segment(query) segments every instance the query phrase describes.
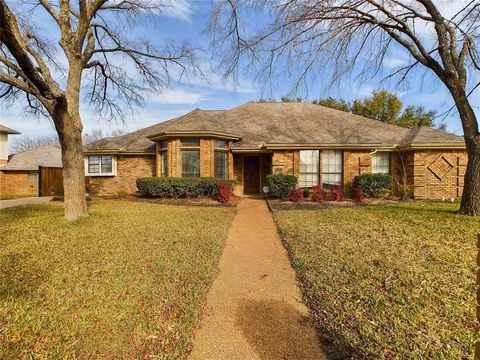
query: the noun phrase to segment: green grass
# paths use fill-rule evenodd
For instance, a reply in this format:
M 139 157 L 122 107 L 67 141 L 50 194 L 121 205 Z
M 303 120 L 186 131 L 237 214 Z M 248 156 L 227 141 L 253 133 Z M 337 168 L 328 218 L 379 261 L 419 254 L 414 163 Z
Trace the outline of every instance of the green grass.
M 35 197 L 39 195 L 35 194 L 1 194 L 0 192 L 0 200 L 8 200 L 20 198 L 29 197 Z
M 444 204 L 415 203 L 312 211 L 298 210 L 274 212 L 274 217 L 281 233 L 300 282 L 306 301 L 314 315 L 319 335 L 332 359 L 356 358 L 367 359 L 462 359 L 473 358 L 474 342 L 479 339 L 479 326 L 476 322 L 475 307 L 476 233 L 480 231 L 480 219 L 456 214 L 458 205 Z
M 213 277 L 235 209 L 229 208 L 201 208 L 103 200 L 90 203 L 90 217 L 69 223 L 63 219 L 62 203 L 19 207 L 2 210 L 0 214 L 1 233 L 0 240 L 0 359 L 27 358 L 51 359 L 64 358 L 100 358 L 159 359 L 182 358 L 188 352 L 194 328 Z

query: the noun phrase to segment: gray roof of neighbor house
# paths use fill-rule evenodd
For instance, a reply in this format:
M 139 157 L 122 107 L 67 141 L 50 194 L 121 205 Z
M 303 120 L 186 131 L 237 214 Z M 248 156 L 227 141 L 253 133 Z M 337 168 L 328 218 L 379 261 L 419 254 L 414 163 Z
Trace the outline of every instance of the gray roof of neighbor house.
M 206 131 L 227 134 L 241 138 L 232 145 L 234 150 L 282 147 L 334 146 L 357 146 L 392 147 L 410 144 L 435 144 L 464 146 L 463 137 L 428 128 L 414 129 L 407 129 L 349 113 L 309 103 L 254 103 L 250 102 L 229 110 L 204 110 L 196 109 L 182 116 L 118 137 L 102 139 L 85 147 L 87 152 L 102 151 L 149 152 L 155 150 L 155 143 L 148 138 L 182 132 L 199 132 Z
M 0 171 L 37 170 L 39 165 L 51 167 L 62 167 L 61 148 L 51 145 L 44 145 L 29 150 L 17 153 L 11 156 L 7 164 L 3 166 L 0 166 Z
M 2 125 L 0 125 L 0 132 L 3 132 L 9 134 L 21 134 L 21 133 L 17 131 Z

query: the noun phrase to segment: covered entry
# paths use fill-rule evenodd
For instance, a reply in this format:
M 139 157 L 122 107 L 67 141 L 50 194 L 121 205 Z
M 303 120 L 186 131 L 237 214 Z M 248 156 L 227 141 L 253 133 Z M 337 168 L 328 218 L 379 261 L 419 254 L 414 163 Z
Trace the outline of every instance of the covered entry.
M 252 153 L 238 154 L 233 153 L 234 161 L 234 172 L 236 184 L 235 185 L 235 192 L 239 195 L 262 195 L 262 187 L 266 185 L 266 177 L 271 174 L 272 166 L 272 153 Z

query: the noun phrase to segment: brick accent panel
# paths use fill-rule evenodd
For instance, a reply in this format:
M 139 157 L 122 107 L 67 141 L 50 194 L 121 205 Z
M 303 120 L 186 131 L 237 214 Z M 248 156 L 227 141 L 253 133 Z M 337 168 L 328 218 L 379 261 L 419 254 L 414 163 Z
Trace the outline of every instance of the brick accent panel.
M 410 180 L 413 185 L 413 193 L 415 198 L 434 199 L 438 199 L 444 197 L 451 197 L 458 198 L 462 196 L 464 180 L 467 162 L 467 155 L 466 151 L 449 150 L 443 151 L 413 151 L 407 158 L 406 165 L 409 169 L 408 172 L 411 177 Z
M 3 165 L 7 164 L 8 161 L 4 159 L 0 159 L 0 166 Z
M 29 180 L 28 171 L 0 171 L 0 193 L 5 194 L 31 194 L 36 196 L 38 193 L 38 172 L 34 171 L 37 175 L 34 180 Z
M 292 175 L 299 177 L 300 173 L 300 150 L 278 150 L 273 152 L 272 161 L 272 173 L 279 173 L 281 172 L 285 174 Z
M 135 194 L 137 190 L 136 185 L 137 178 L 142 177 L 148 177 L 155 176 L 156 172 L 156 160 L 155 156 L 141 155 L 117 155 L 117 175 L 110 177 L 89 177 L 89 186 L 93 188 L 98 195 L 108 195 L 131 194 Z
M 343 151 L 343 180 L 344 196 L 350 196 L 350 189 L 353 182 L 355 176 L 363 174 L 372 172 L 372 158 L 371 151 Z

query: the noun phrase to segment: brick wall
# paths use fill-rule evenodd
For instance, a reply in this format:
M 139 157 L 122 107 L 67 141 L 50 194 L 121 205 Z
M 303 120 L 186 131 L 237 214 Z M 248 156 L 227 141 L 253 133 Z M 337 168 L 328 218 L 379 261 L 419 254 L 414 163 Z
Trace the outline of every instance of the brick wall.
M 467 156 L 466 151 L 448 150 L 443 151 L 412 151 L 405 154 L 405 164 L 409 177 L 409 181 L 413 186 L 413 194 L 415 198 L 423 199 L 438 199 L 444 197 L 452 197 L 456 198 L 461 197 L 463 190 L 463 184 L 467 161 Z
M 35 196 L 38 194 L 38 178 L 37 171 L 34 172 L 36 176 L 29 178 L 28 171 L 0 171 L 0 193 L 5 194 L 31 194 Z
M 285 174 L 292 175 L 299 177 L 300 173 L 300 150 L 278 150 L 273 152 L 272 161 L 272 172 L 277 173 L 281 172 Z
M 353 182 L 355 176 L 363 174 L 372 172 L 372 157 L 370 149 L 369 151 L 343 151 L 343 180 L 344 196 L 350 196 L 350 189 Z
M 131 194 L 135 194 L 137 190 L 136 185 L 137 178 L 142 177 L 148 177 L 155 176 L 156 172 L 155 162 L 156 162 L 155 156 L 141 155 L 117 155 L 117 175 L 105 177 L 100 176 L 96 177 L 93 176 L 88 179 L 90 187 L 99 195 L 110 195 Z

